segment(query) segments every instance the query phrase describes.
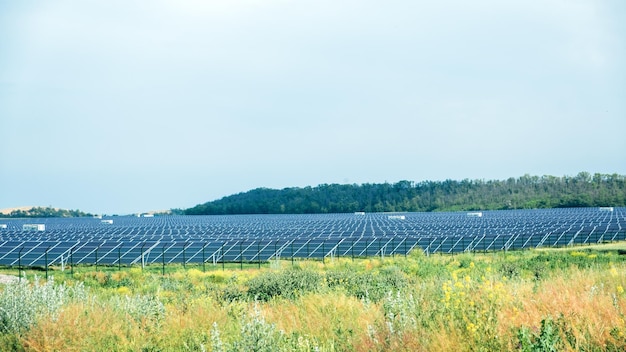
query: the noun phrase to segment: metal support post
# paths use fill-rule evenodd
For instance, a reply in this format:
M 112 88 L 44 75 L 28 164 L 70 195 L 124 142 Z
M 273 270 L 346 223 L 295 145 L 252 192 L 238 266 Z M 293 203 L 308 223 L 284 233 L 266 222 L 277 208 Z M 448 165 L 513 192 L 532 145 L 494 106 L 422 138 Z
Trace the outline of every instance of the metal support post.
M 207 244 L 206 245 L 206 242 L 202 248 L 202 258 L 203 258 L 202 262 L 203 268 L 203 272 L 206 272 L 206 265 L 205 252 L 205 248 Z
M 50 246 L 49 245 L 46 249 L 45 254 L 45 269 L 46 281 L 48 278 L 48 252 L 50 248 Z
M 164 247 L 165 249 L 165 244 L 163 244 L 162 249 L 162 274 L 164 277 L 165 273 L 165 254 Z
M 24 247 L 22 246 L 19 251 L 18 254 L 18 274 L 19 280 L 20 282 L 22 278 L 21 261 L 21 254 Z

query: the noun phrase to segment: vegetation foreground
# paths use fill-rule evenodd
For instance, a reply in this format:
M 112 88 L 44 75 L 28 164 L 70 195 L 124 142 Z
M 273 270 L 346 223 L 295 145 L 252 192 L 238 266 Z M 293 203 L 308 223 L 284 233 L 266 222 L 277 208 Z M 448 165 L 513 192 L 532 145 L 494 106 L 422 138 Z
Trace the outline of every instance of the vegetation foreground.
M 606 247 L 576 247 L 571 250 L 507 252 L 429 257 L 416 252 L 407 257 L 346 259 L 266 263 L 262 268 L 214 267 L 168 266 L 164 276 L 159 270 L 137 267 L 118 269 L 85 267 L 54 271 L 55 277 L 46 281 L 29 272 L 21 282 L 0 286 L 0 350 L 51 351 L 425 351 L 626 351 L 626 293 L 626 257 L 624 247 Z

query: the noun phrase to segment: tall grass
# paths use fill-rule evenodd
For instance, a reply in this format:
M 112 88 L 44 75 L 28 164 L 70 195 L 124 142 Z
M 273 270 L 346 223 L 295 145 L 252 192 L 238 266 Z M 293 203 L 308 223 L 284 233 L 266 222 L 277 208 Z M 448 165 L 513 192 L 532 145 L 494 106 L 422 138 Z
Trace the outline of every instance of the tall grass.
M 626 257 L 611 251 L 579 251 L 535 251 L 427 257 L 419 253 L 393 258 L 340 259 L 326 262 L 278 262 L 260 269 L 202 271 L 198 269 L 168 268 L 166 275 L 134 268 L 123 271 L 93 272 L 81 270 L 58 281 L 33 280 L 0 288 L 0 350 L 65 351 L 101 350 L 150 351 L 471 351 L 542 351 L 557 350 L 626 351 L 626 293 Z

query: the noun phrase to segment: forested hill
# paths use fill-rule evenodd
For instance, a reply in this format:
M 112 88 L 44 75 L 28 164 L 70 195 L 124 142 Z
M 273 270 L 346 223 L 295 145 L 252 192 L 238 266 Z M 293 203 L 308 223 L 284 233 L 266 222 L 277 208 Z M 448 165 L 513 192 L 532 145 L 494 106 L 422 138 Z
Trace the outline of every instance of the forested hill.
M 424 181 L 417 183 L 409 181 L 400 181 L 396 183 L 370 184 L 323 184 L 315 187 L 287 188 L 280 190 L 261 188 L 225 197 L 218 200 L 201 204 L 183 211 L 187 215 L 232 214 L 261 214 L 340 213 L 360 211 L 373 212 L 457 211 L 570 207 L 626 206 L 626 176 L 615 174 L 593 174 L 582 172 L 575 176 L 525 176 L 503 180 Z

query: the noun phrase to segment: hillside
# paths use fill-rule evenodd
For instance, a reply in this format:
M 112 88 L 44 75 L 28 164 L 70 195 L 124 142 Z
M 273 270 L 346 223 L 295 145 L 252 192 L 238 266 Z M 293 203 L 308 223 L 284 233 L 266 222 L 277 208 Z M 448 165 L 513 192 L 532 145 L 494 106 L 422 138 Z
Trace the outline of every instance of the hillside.
M 25 211 L 29 210 L 35 207 L 29 206 L 19 206 L 21 207 L 16 207 L 0 209 L 0 216 L 4 215 L 8 215 L 15 211 Z
M 505 209 L 517 209 L 606 206 L 626 206 L 626 176 L 615 174 L 591 174 L 587 172 L 581 172 L 575 176 L 534 176 L 526 175 L 505 180 L 466 180 L 425 181 L 417 183 L 410 181 L 402 181 L 392 184 L 324 184 L 313 187 L 276 189 L 260 188 L 222 198 L 218 200 L 204 203 L 182 211 L 185 215 L 254 214 L 342 213 L 359 211 L 372 212 L 496 210 Z

